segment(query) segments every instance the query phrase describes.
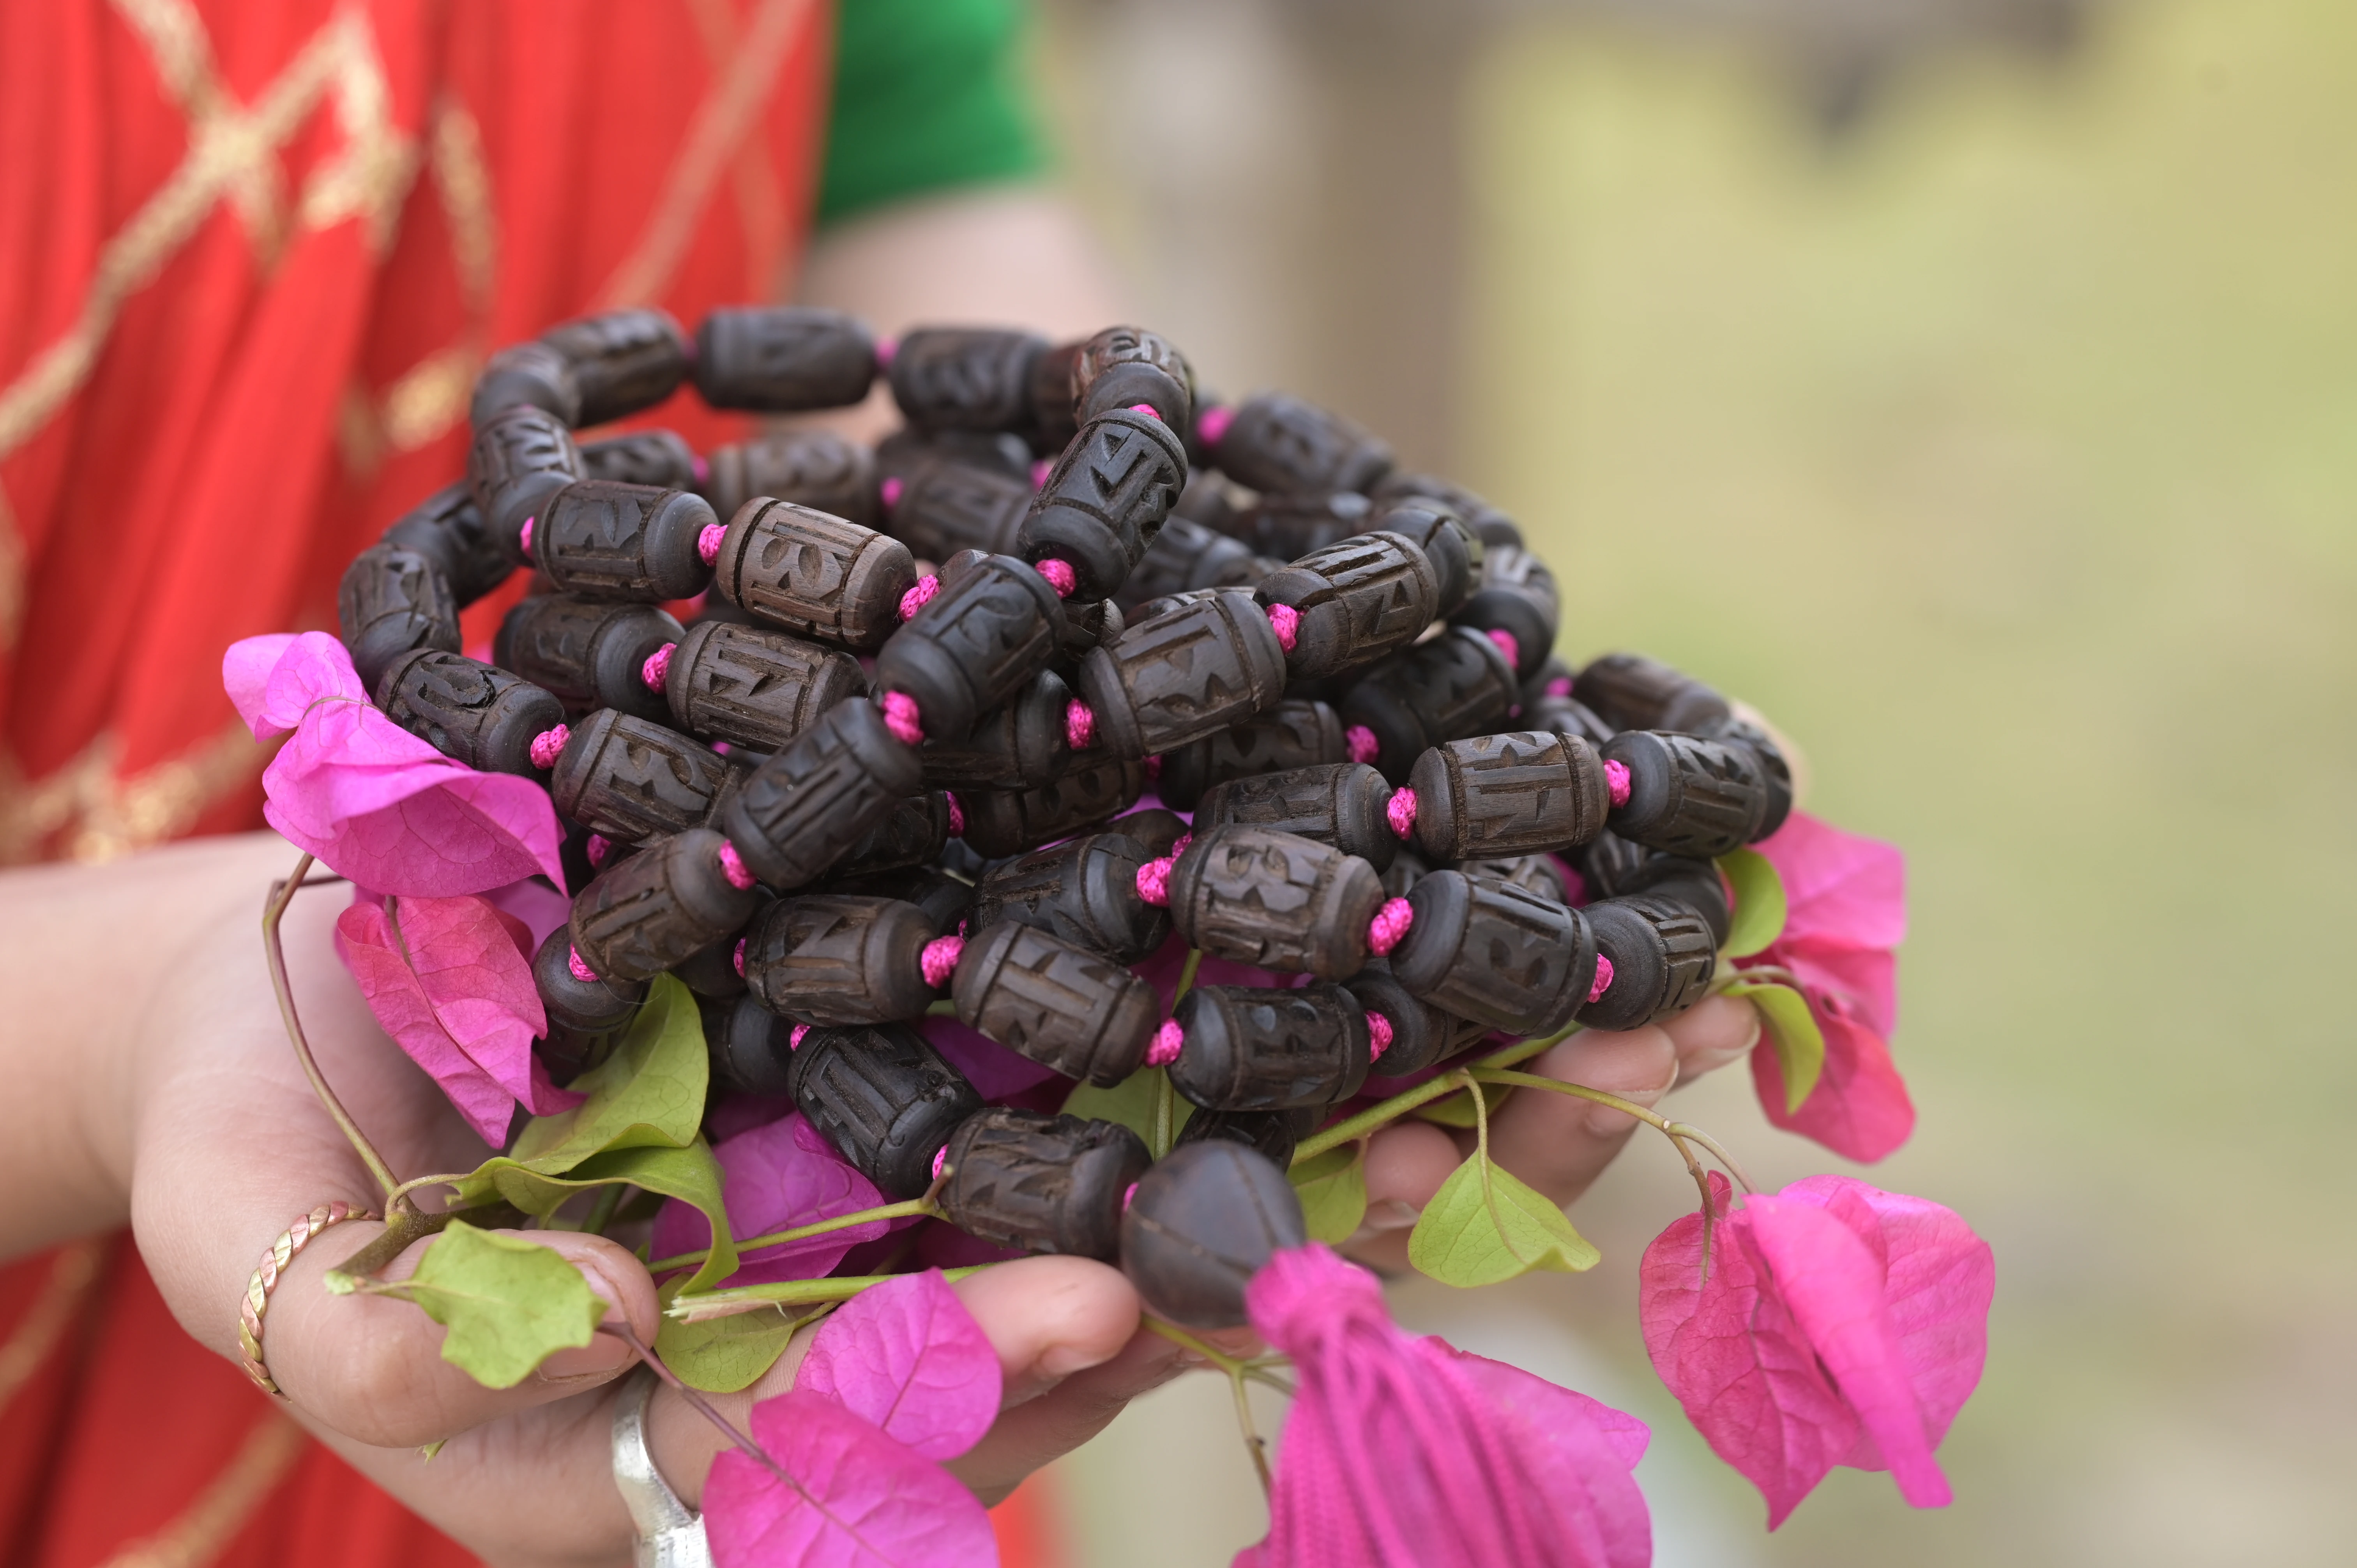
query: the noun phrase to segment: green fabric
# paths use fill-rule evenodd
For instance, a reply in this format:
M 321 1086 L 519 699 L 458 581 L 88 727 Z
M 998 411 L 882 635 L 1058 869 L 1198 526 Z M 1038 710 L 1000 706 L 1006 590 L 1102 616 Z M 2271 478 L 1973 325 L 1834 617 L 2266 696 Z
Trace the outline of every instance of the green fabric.
M 1018 51 L 1027 9 L 1020 0 L 841 0 L 838 10 L 834 93 L 818 207 L 820 223 L 836 221 L 893 200 L 954 187 L 1017 178 L 1039 172 L 1046 164 L 1046 151 L 1030 112 Z

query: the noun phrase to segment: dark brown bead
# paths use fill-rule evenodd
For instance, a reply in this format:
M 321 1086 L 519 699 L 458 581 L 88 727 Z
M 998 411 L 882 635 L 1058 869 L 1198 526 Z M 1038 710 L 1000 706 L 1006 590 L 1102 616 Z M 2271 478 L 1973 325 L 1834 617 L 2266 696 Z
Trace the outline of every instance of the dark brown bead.
M 1259 491 L 1282 494 L 1321 494 L 1338 491 L 1365 491 L 1393 467 L 1389 446 L 1354 422 L 1304 400 L 1283 393 L 1264 392 L 1237 406 L 1226 427 L 1210 446 L 1219 468 L 1239 483 Z
M 1195 1108 L 1175 1139 L 1175 1146 L 1211 1141 L 1231 1142 L 1253 1150 L 1280 1167 L 1288 1165 L 1298 1141 L 1315 1129 L 1320 1114 L 1317 1109 L 1286 1112 L 1219 1112 Z
M 908 547 L 886 534 L 790 501 L 756 497 L 733 514 L 714 564 L 714 585 L 719 596 L 745 608 L 761 621 L 806 637 L 862 650 L 877 648 L 900 626 L 899 601 L 917 578 Z
M 1570 890 L 1568 868 L 1552 854 L 1535 854 L 1509 857 L 1466 860 L 1456 868 L 1469 876 L 1512 886 L 1534 896 L 1568 906 L 1576 904 Z
M 1703 917 L 1679 900 L 1650 895 L 1599 900 L 1583 910 L 1601 954 L 1612 962 L 1611 978 L 1601 996 L 1580 1006 L 1576 1016 L 1584 1026 L 1603 1030 L 1627 1030 L 1683 1012 L 1705 997 L 1714 972 L 1716 942 Z
M 1727 722 L 1731 715 L 1727 701 L 1712 689 L 1659 661 L 1635 654 L 1612 654 L 1598 659 L 1581 670 L 1575 682 L 1574 695 L 1616 730 L 1668 730 L 1706 735 Z
M 1483 554 L 1481 544 L 1453 510 L 1410 499 L 1394 502 L 1377 501 L 1366 524 L 1367 532 L 1389 532 L 1405 537 L 1423 551 L 1436 575 L 1435 615 L 1444 618 L 1453 613 L 1480 584 Z
M 1164 808 L 1147 808 L 1128 812 L 1114 819 L 1108 830 L 1129 837 L 1146 850 L 1150 858 L 1168 856 L 1178 839 L 1191 835 L 1191 825 L 1174 811 Z
M 791 1039 L 796 1024 L 768 1010 L 749 993 L 732 999 L 700 999 L 698 1006 L 708 1052 L 710 1082 L 717 1089 L 737 1093 L 781 1098 L 791 1095 Z
M 1082 424 L 1100 414 L 1141 404 L 1149 405 L 1172 432 L 1188 430 L 1192 420 L 1193 374 L 1184 356 L 1160 336 L 1144 328 L 1118 325 L 1103 329 L 1081 345 L 1071 371 L 1072 411 Z
M 1486 544 L 1491 542 L 1520 547 L 1523 540 L 1511 518 L 1470 489 L 1428 474 L 1397 471 L 1385 476 L 1370 492 L 1379 503 L 1403 504 L 1437 501 L 1458 516 L 1476 539 Z
M 677 620 L 655 606 L 552 594 L 530 596 L 519 601 L 504 618 L 494 640 L 493 662 L 552 692 L 574 716 L 596 708 L 613 709 L 652 723 L 669 724 L 670 711 L 662 690 L 648 686 L 643 675 L 649 657 L 685 635 Z
M 665 687 L 669 719 L 692 734 L 763 751 L 780 750 L 838 703 L 866 693 L 866 680 L 856 660 L 848 654 L 800 639 L 781 630 L 703 623 L 683 636 L 672 654 Z
M 726 934 L 675 965 L 672 972 L 700 997 L 728 1002 L 747 993 L 748 986 L 742 972 L 740 956 L 748 928 Z M 767 897 L 765 890 L 757 889 L 757 896 Z M 753 919 L 757 922 L 760 917 L 758 908 Z
M 1534 676 L 1549 659 L 1559 624 L 1559 599 L 1551 575 L 1527 552 L 1502 545 L 1487 553 L 1491 567 L 1486 584 L 1449 618 L 1453 624 L 1506 635 L 1513 639 L 1517 682 Z M 1500 562 L 1509 563 L 1511 575 L 1495 570 Z
M 362 551 L 348 566 L 340 581 L 338 602 L 339 634 L 363 685 L 371 687 L 392 662 L 403 655 L 425 648 L 456 654 L 460 649 L 457 608 L 441 574 L 425 555 L 382 542 Z
M 1315 680 L 1369 663 L 1413 642 L 1435 618 L 1438 578 L 1420 549 L 1402 535 L 1375 532 L 1349 538 L 1304 556 L 1259 583 L 1254 596 L 1262 606 L 1288 606 L 1297 613 L 1294 645 L 1286 656 L 1289 676 L 1296 680 Z
M 1243 592 L 1232 590 L 1132 624 L 1112 647 L 1099 649 L 1083 660 L 1077 683 L 1082 698 L 1094 713 L 1096 741 L 1118 757 L 1140 758 L 1185 746 L 1275 705 L 1284 693 L 1284 652 L 1264 610 Z
M 1188 469 L 1183 446 L 1170 427 L 1153 415 L 1115 409 L 1089 418 L 1058 459 L 1031 501 L 1017 534 L 1017 553 L 1033 563 L 1057 558 L 1071 565 L 1076 577 L 1075 598 L 1098 599 L 1118 593 L 1133 566 L 1151 543 L 1185 482 Z
M 490 532 L 468 483 L 461 480 L 437 491 L 387 527 L 381 542 L 412 551 L 428 559 L 443 577 L 457 607 L 462 608 L 490 593 L 506 580 L 515 564 Z
M 718 447 L 706 454 L 707 475 L 701 488 L 720 518 L 732 518 L 750 500 L 759 496 L 783 500 L 872 529 L 879 520 L 877 460 L 869 447 L 827 431 L 799 430 L 761 435 L 743 443 Z
M 694 451 L 682 436 L 669 430 L 647 429 L 583 444 L 579 447 L 586 478 L 670 489 L 700 489 L 699 467 Z
M 1760 723 L 1735 714 L 1723 723 L 1705 729 L 1706 737 L 1727 746 L 1748 748 L 1759 765 L 1759 772 L 1767 794 L 1767 809 L 1751 836 L 1754 842 L 1774 834 L 1786 822 L 1793 803 L 1793 785 L 1789 763 L 1773 736 Z
M 1355 1094 L 1369 1072 L 1371 1038 L 1363 1009 L 1352 994 L 1339 985 L 1320 983 L 1296 989 L 1268 989 L 1225 985 L 1197 985 L 1179 1000 L 1172 1015 L 1184 1033 L 1180 1054 L 1168 1069 L 1172 1087 L 1182 1098 L 1211 1110 L 1275 1111 L 1330 1105 Z
M 1060 775 L 1071 758 L 1065 717 L 1071 694 L 1062 678 L 1051 671 L 1043 671 L 1010 702 L 985 715 L 965 740 L 956 744 L 928 738 L 920 753 L 925 782 L 931 786 L 965 790 L 979 788 L 1014 789 L 1046 782 Z
M 1031 446 L 1023 436 L 1012 433 L 952 430 L 922 430 L 906 427 L 885 435 L 874 448 L 878 476 L 909 480 L 919 470 L 937 461 L 950 461 L 1018 480 L 1028 487 L 1036 462 Z
M 1175 1147 L 1139 1179 L 1123 1219 L 1120 1264 L 1152 1313 L 1184 1327 L 1211 1329 L 1241 1326 L 1247 1321 L 1243 1288 L 1277 1250 L 1302 1247 L 1308 1240 L 1300 1204 L 1282 1167 L 1232 1140 L 1211 1140 Z
M 1060 674 L 1075 671 L 1079 662 L 1096 649 L 1114 645 L 1126 628 L 1126 618 L 1113 599 L 1085 601 L 1076 598 L 1065 602 L 1066 633 L 1059 647 L 1052 667 Z
M 747 936 L 744 975 L 749 989 L 770 1011 L 804 1022 L 826 1026 L 888 1022 L 920 1017 L 938 993 L 923 977 L 920 954 L 935 934 L 922 909 L 890 898 L 837 895 L 798 895 L 780 898 L 759 916 Z
M 1512 886 L 1442 869 L 1421 878 L 1407 896 L 1414 913 L 1408 932 L 1389 956 L 1393 973 L 1409 992 L 1455 1015 L 1525 1037 L 1551 1033 L 1566 1026 L 1586 998 L 1598 969 L 1596 940 L 1580 912 Z
M 1544 695 L 1533 703 L 1526 703 L 1517 721 L 1534 729 L 1544 729 L 1586 740 L 1591 746 L 1600 747 L 1617 732 L 1583 703 L 1572 698 Z
M 1112 1088 L 1138 1069 L 1161 1018 L 1158 993 L 1121 962 L 1028 925 L 1005 922 L 977 931 L 970 939 L 955 970 L 952 995 L 961 1022 L 1021 1055 L 1065 1076 Z
M 551 496 L 585 477 L 579 455 L 565 424 L 554 414 L 527 403 L 505 409 L 477 425 L 468 456 L 468 484 L 487 532 L 511 566 L 527 564 L 522 536 L 523 526 Z
M 644 980 L 671 968 L 714 941 L 745 926 L 759 902 L 752 887 L 736 887 L 723 869 L 721 835 L 707 829 L 691 828 L 653 844 L 598 875 L 574 898 L 570 921 L 572 944 L 597 976 L 625 981 Z
M 694 492 L 587 479 L 553 493 L 542 504 L 533 530 L 529 553 L 544 575 L 561 592 L 654 603 L 690 597 L 707 589 L 714 569 L 704 561 L 698 546 L 702 532 L 717 521 L 710 505 Z
M 1010 1108 L 990 1108 L 963 1121 L 950 1139 L 944 1168 L 947 1179 L 938 1199 L 950 1223 L 984 1240 L 1036 1252 L 1112 1260 L 1119 1251 L 1124 1197 L 1151 1165 L 1148 1150 L 1136 1134 L 1118 1123 Z
M 1075 410 L 1074 374 L 1085 343 L 1070 342 L 1051 347 L 1034 360 L 1028 380 L 1033 427 L 1029 434 L 1043 451 L 1059 451 L 1077 434 L 1078 424 Z
M 1344 979 L 1362 966 L 1368 955 L 1368 925 L 1383 897 L 1379 875 L 1369 863 L 1327 844 L 1257 827 L 1223 824 L 1199 834 L 1174 867 L 1169 882 L 1169 905 L 1175 927 L 1189 944 L 1214 956 L 1275 970 L 1306 971 L 1326 980 Z
M 975 898 L 975 885 L 939 866 L 918 865 L 850 877 L 828 877 L 824 890 L 834 893 L 888 897 L 916 906 L 924 913 L 935 937 L 958 930 L 968 915 Z
M 1001 923 L 1016 923 L 1051 933 L 1075 946 L 1125 964 L 1136 962 L 1159 948 L 1170 932 L 1168 910 L 1144 902 L 1135 890 L 1137 872 L 1151 856 L 1144 845 L 1124 832 L 1107 830 L 1026 854 L 993 867 L 976 887 L 970 928 L 976 932 Z
M 727 762 L 708 747 L 667 726 L 603 708 L 573 727 L 549 780 L 554 805 L 561 815 L 621 843 L 643 842 L 703 825 L 710 819 L 728 772 Z
M 1701 918 L 1709 931 L 1714 950 L 1724 945 L 1730 932 L 1732 912 L 1724 880 L 1712 862 L 1659 854 L 1652 855 L 1616 897 L 1632 900 L 1639 898 L 1673 900 Z
M 832 875 L 848 877 L 883 874 L 925 864 L 937 858 L 950 838 L 950 797 L 942 791 L 927 789 L 899 800 L 830 868 Z
M 888 380 L 896 403 L 909 424 L 928 431 L 1021 432 L 1032 424 L 1030 377 L 1036 360 L 1049 348 L 1045 338 L 1021 331 L 979 328 L 932 328 L 911 330 L 899 338 L 888 362 Z
M 1417 846 L 1427 859 L 1437 862 L 1484 859 L 1566 849 L 1587 842 L 1602 830 L 1610 801 L 1608 779 L 1596 749 L 1582 740 L 1548 731 L 1517 731 L 1450 741 L 1424 752 L 1411 771 L 1409 786 L 1415 793 L 1415 833 Z
M 1769 793 L 1758 758 L 1748 747 L 1730 746 L 1679 732 L 1622 731 L 1601 749 L 1604 759 L 1620 763 L 1630 770 L 1630 794 L 1625 804 L 1611 809 L 1609 825 L 1623 838 L 1674 854 L 1707 859 L 1727 853 L 1758 836 L 1768 808 Z
M 1218 471 L 1205 463 L 1197 463 L 1190 445 L 1190 476 L 1170 514 L 1173 519 L 1183 519 L 1224 536 L 1237 510 L 1233 489 Z
M 983 1108 L 980 1095 L 913 1029 L 904 1024 L 813 1029 L 791 1053 L 789 1090 L 805 1118 L 889 1199 L 905 1200 L 922 1194 L 932 1181 L 934 1163 L 958 1124 Z
M 874 681 L 878 691 L 903 693 L 916 699 L 925 736 L 952 742 L 966 739 L 983 715 L 1005 704 L 1049 666 L 1065 633 L 1063 608 L 1054 591 L 1031 565 L 1009 556 L 966 553 L 943 563 L 941 590 L 886 641 L 877 658 Z
M 1392 863 L 1382 874 L 1382 881 L 1386 897 L 1404 897 L 1417 881 L 1434 868 L 1409 846 L 1403 843 L 1395 852 Z
M 758 877 L 774 889 L 791 890 L 813 882 L 919 787 L 917 754 L 893 736 L 873 703 L 852 698 L 835 705 L 789 746 L 759 764 L 731 800 L 716 810 L 714 820 Z
M 965 825 L 963 839 L 974 851 L 991 860 L 1004 857 L 1104 824 L 1135 801 L 1145 789 L 1144 769 L 1139 762 L 1108 758 L 1071 767 L 1057 778 L 1025 789 L 978 789 L 958 793 Z
M 668 399 L 686 377 L 691 348 L 677 322 L 659 308 L 633 307 L 577 318 L 543 332 L 540 341 L 561 354 L 569 365 L 580 397 L 578 414 L 571 423 L 577 427 L 597 426 L 650 407 Z
M 1570 852 L 1567 857 L 1582 877 L 1585 892 L 1590 899 L 1612 897 L 1631 889 L 1645 865 L 1660 854 L 1620 836 L 1608 827 L 1587 844 Z
M 1035 494 L 1028 479 L 944 457 L 919 465 L 904 479 L 887 479 L 888 489 L 897 489 L 885 511 L 888 529 L 916 556 L 940 564 L 964 550 L 978 550 L 989 554 L 1017 554 L 1022 525 Z
M 558 1084 L 565 1083 L 604 1060 L 635 1018 L 648 991 L 645 982 L 602 978 L 582 980 L 570 968 L 572 940 L 569 927 L 560 927 L 542 941 L 532 964 L 534 983 L 544 1008 L 547 1028 L 534 1048 Z
M 1550 654 L 1534 672 L 1522 678 L 1519 699 L 1526 710 L 1548 700 L 1571 701 L 1576 671 L 1557 655 Z
M 500 349 L 490 358 L 471 390 L 469 421 L 477 430 L 499 414 L 515 406 L 531 406 L 543 411 L 568 428 L 580 424 L 581 392 L 572 366 L 562 351 L 536 339 Z
M 1382 1015 L 1393 1029 L 1390 1045 L 1373 1061 L 1370 1070 L 1375 1076 L 1403 1077 L 1425 1070 L 1477 1044 L 1491 1031 L 1487 1024 L 1459 1017 L 1411 993 L 1392 972 L 1387 960 L 1376 959 L 1343 984 L 1367 1015 Z
M 1202 739 L 1163 754 L 1156 791 L 1164 801 L 1178 810 L 1192 811 L 1211 789 L 1232 780 L 1341 761 L 1347 754 L 1340 719 L 1331 707 L 1321 702 L 1287 699 L 1259 714 Z
M 455 653 L 425 648 L 404 656 L 387 668 L 375 687 L 375 703 L 392 720 L 448 757 L 478 769 L 533 776 L 542 771 L 530 757 L 534 739 L 565 722 L 564 709 L 554 695 L 506 671 Z
M 1394 791 L 1372 766 L 1340 761 L 1230 780 L 1209 790 L 1198 804 L 1194 819 L 1199 831 L 1229 822 L 1265 828 L 1335 846 L 1345 854 L 1364 859 L 1379 873 L 1389 866 L 1399 843 L 1385 813 Z
M 1164 522 L 1126 578 L 1115 600 L 1126 612 L 1152 600 L 1190 589 L 1234 585 L 1228 580 L 1240 574 L 1249 575 L 1255 558 L 1247 544 L 1173 513 Z M 1269 573 L 1264 571 L 1252 581 L 1265 581 Z
M 839 311 L 801 306 L 749 306 L 713 309 L 698 326 L 694 372 L 696 387 L 705 403 L 713 408 L 785 413 L 852 405 L 865 399 L 878 371 L 873 336 L 863 323 Z
M 1366 498 L 1352 491 L 1308 495 L 1268 495 L 1239 511 L 1231 525 L 1235 535 L 1255 553 L 1286 561 L 1296 560 L 1367 532 L 1373 511 Z
M 1394 783 L 1403 782 L 1426 750 L 1447 741 L 1493 733 L 1505 722 L 1518 693 L 1512 669 L 1491 639 L 1470 628 L 1456 627 L 1417 646 L 1394 653 L 1373 666 L 1344 696 L 1340 712 L 1345 726 L 1365 726 L 1376 736 L 1379 750 L 1373 764 Z

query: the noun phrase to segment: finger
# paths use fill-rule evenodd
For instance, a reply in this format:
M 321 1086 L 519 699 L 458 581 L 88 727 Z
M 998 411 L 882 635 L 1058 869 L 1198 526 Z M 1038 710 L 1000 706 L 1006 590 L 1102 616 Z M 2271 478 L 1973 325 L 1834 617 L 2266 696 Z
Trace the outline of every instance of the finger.
M 1113 1421 L 1130 1401 L 1202 1362 L 1199 1357 L 1149 1329 L 1139 1328 L 1112 1358 L 1072 1375 L 1025 1402 L 1006 1410 L 976 1448 L 947 1466 L 989 1507 L 1002 1499 L 1027 1476 L 1089 1441 Z
M 1493 1159 L 1559 1205 L 1574 1201 L 1609 1163 L 1637 1126 L 1628 1113 L 1556 1092 L 1523 1088 L 1491 1121 L 1490 1152 Z M 1601 1090 L 1650 1108 L 1676 1081 L 1676 1048 L 1665 1030 L 1650 1026 L 1625 1032 L 1586 1031 L 1547 1051 L 1524 1069 L 1531 1073 Z
M 1712 997 L 1662 1025 L 1676 1050 L 1678 1068 L 1677 1083 L 1681 1086 L 1748 1056 L 1760 1038 L 1762 1022 L 1758 1009 L 1744 998 L 1721 994 Z
M 1369 1197 L 1361 1234 L 1368 1236 L 1411 1229 L 1442 1182 L 1464 1157 L 1458 1144 L 1445 1129 L 1428 1122 L 1404 1121 L 1382 1131 L 1370 1143 L 1364 1174 Z

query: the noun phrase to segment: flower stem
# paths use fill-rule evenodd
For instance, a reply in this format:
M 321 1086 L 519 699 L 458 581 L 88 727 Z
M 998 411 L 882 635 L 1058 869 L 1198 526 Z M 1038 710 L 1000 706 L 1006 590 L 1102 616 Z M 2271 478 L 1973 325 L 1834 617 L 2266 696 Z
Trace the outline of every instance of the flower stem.
M 1340 1144 L 1362 1138 L 1430 1102 L 1461 1090 L 1463 1085 L 1445 1074 L 1413 1087 L 1345 1120 L 1322 1129 L 1297 1144 L 1291 1165 L 1297 1165 Z M 1469 1063 L 1471 1070 L 1506 1069 L 1544 1053 L 1579 1030 L 1577 1025 L 1556 1034 L 1516 1042 Z
M 866 1223 L 915 1216 L 940 1218 L 942 1211 L 930 1196 L 898 1203 L 837 1215 L 801 1227 L 736 1240 L 735 1244 L 740 1253 L 803 1239 Z M 707 1249 L 654 1261 L 646 1265 L 651 1273 L 702 1263 L 710 1255 Z
M 710 1292 L 681 1294 L 666 1310 L 669 1316 L 684 1322 L 699 1322 L 787 1305 L 803 1305 L 846 1300 L 899 1275 L 841 1276 L 751 1285 Z M 942 1271 L 944 1280 L 955 1282 L 995 1264 L 979 1264 Z
M 1259 1435 L 1248 1404 L 1247 1380 L 1261 1381 L 1292 1394 L 1292 1387 L 1265 1374 L 1260 1362 L 1249 1361 L 1227 1355 L 1201 1338 L 1150 1316 L 1140 1319 L 1144 1327 L 1198 1355 L 1221 1369 L 1230 1381 L 1241 1434 L 1266 1498 L 1272 1488 L 1272 1478 L 1266 1455 L 1266 1441 Z
M 931 1003 L 927 1006 L 926 1016 L 955 1016 L 957 1010 L 955 1003 L 952 998 L 942 998 Z
M 598 1329 L 628 1343 L 656 1375 L 737 1448 L 800 1492 L 804 1491 L 799 1483 L 787 1475 L 748 1434 L 739 1430 L 715 1408 L 700 1392 L 685 1385 L 637 1335 L 626 1320 L 619 1324 L 601 1324 Z
M 1706 1214 L 1711 1201 L 1706 1176 L 1688 1147 L 1687 1139 L 1702 1144 L 1722 1160 L 1748 1192 L 1755 1189 L 1713 1140 L 1686 1123 L 1671 1122 L 1650 1109 L 1609 1092 L 1570 1082 L 1517 1071 L 1475 1068 L 1468 1075 L 1479 1082 L 1505 1084 L 1557 1092 L 1608 1106 L 1652 1125 L 1670 1139 L 1696 1181 Z
M 627 1184 L 616 1182 L 601 1189 L 582 1223 L 584 1232 L 602 1235 L 619 1206 Z
M 280 930 L 282 918 L 315 859 L 306 852 L 286 879 L 274 883 L 262 918 L 267 963 L 283 1019 L 296 1055 L 314 1092 L 385 1195 L 388 1216 L 417 1212 L 390 1168 L 329 1087 L 310 1048 L 297 1014 L 287 972 Z
M 1194 984 L 1203 956 L 1202 949 L 1195 948 L 1190 950 L 1184 962 L 1173 996 L 1172 1005 L 1175 1009 L 1177 1003 L 1186 995 Z

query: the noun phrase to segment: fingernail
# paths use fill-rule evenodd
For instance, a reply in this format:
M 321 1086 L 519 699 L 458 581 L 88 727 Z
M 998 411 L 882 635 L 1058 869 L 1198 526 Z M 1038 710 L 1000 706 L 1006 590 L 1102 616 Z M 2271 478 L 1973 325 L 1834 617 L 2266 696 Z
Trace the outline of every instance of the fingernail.
M 1421 1208 L 1398 1199 L 1387 1199 L 1371 1203 L 1365 1212 L 1361 1228 L 1364 1231 L 1379 1234 L 1413 1227 L 1420 1218 Z
M 1105 1359 L 1077 1347 L 1059 1345 L 1043 1352 L 1034 1363 L 1034 1369 L 1039 1375 L 1052 1379 L 1062 1379 L 1098 1364 Z
M 630 1347 L 612 1336 L 598 1333 L 587 1347 L 559 1350 L 547 1358 L 536 1371 L 536 1379 L 544 1384 L 578 1384 L 607 1380 L 630 1365 L 637 1356 Z

